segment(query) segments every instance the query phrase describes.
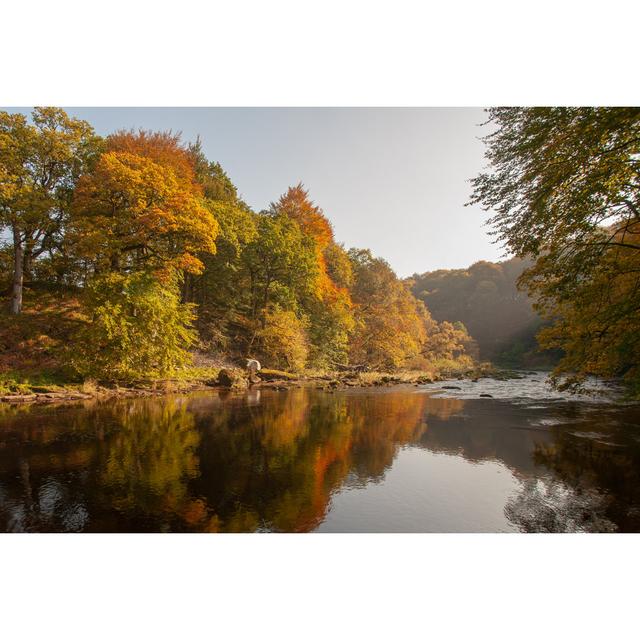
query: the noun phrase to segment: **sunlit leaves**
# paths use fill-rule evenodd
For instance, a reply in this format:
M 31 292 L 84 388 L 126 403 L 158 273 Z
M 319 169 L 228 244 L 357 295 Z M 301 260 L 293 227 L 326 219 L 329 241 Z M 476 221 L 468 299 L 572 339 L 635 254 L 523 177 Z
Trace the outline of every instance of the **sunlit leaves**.
M 543 344 L 564 349 L 567 355 L 556 373 L 572 375 L 577 383 L 586 374 L 623 375 L 637 388 L 640 375 L 636 368 L 640 312 L 637 296 L 640 281 L 640 108 L 503 108 L 490 110 L 490 121 L 497 129 L 487 137 L 487 154 L 492 170 L 475 178 L 473 200 L 494 211 L 491 221 L 499 238 L 510 250 L 523 257 L 531 255 L 537 259 L 535 267 L 524 276 L 523 282 L 537 298 L 540 311 L 558 322 L 556 326 L 542 333 Z
M 132 134 L 120 134 L 108 142 L 110 148 L 128 150 L 109 150 L 101 156 L 92 172 L 81 178 L 75 193 L 73 228 L 77 246 L 85 257 L 96 259 L 97 265 L 108 264 L 113 268 L 132 270 L 153 267 L 159 269 L 173 268 L 192 273 L 200 273 L 204 267 L 198 256 L 200 252 L 215 253 L 215 241 L 218 231 L 218 224 L 210 209 L 206 206 L 186 152 L 172 144 L 173 139 L 141 133 L 136 136 Z
M 191 327 L 194 319 L 192 306 L 181 304 L 175 282 L 159 282 L 150 274 L 142 272 L 129 275 L 112 273 L 94 278 L 85 293 L 85 308 L 88 315 L 87 322 L 77 335 L 77 342 L 72 349 L 71 360 L 76 370 L 84 376 L 110 380 L 138 380 L 165 376 L 189 363 L 191 358 L 188 350 L 195 340 L 195 333 Z

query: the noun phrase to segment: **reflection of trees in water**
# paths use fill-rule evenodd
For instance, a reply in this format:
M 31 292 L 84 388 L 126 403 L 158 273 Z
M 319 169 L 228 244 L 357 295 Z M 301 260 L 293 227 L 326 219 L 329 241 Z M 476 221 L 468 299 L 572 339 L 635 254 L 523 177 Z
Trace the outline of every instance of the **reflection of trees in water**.
M 20 460 L 20 481 L 22 485 L 22 495 L 18 498 L 0 484 L 0 522 L 4 531 L 20 532 L 37 531 L 51 531 L 72 532 L 84 530 L 88 517 L 88 513 L 82 501 L 78 501 L 66 486 L 51 477 L 46 477 L 44 481 L 38 485 L 35 491 L 31 481 L 29 465 L 26 461 Z
M 320 393 L 303 388 L 282 393 L 254 391 L 246 395 L 203 394 L 180 398 L 158 398 L 17 411 L 1 424 L 3 446 L 0 450 L 0 528 L 16 530 L 251 531 L 266 529 L 307 532 L 323 520 L 333 492 L 346 485 L 358 485 L 382 478 L 402 445 L 412 443 L 432 451 L 462 456 L 469 461 L 496 460 L 506 465 L 522 483 L 522 491 L 511 499 L 504 513 L 524 531 L 610 530 L 613 521 L 622 530 L 640 530 L 640 519 L 634 505 L 639 504 L 638 444 L 631 435 L 599 439 L 573 437 L 566 427 L 531 431 L 531 410 L 503 404 L 440 398 L 399 390 L 370 393 Z M 597 431 L 586 421 L 572 430 Z
M 640 531 L 640 444 L 636 425 L 630 422 L 612 430 L 600 421 L 601 419 L 586 422 L 577 429 L 556 430 L 553 443 L 536 447 L 534 455 L 536 463 L 552 470 L 557 479 L 561 480 L 582 499 L 584 495 L 600 495 L 598 508 L 604 518 L 615 523 L 620 531 Z M 599 434 L 603 427 L 608 433 Z
M 551 435 L 545 431 L 535 431 L 528 428 L 531 415 L 527 410 L 506 404 L 499 405 L 481 400 L 456 400 L 441 398 L 430 398 L 426 406 L 426 414 L 429 421 L 429 428 L 420 440 L 419 445 L 434 452 L 458 455 L 471 462 L 494 460 L 506 465 L 517 477 L 525 477 L 535 473 L 535 463 L 532 456 L 537 442 L 546 442 Z
M 565 484 L 557 482 L 549 478 L 530 478 L 522 481 L 522 490 L 508 501 L 504 511 L 507 518 L 524 532 L 561 533 L 568 532 L 613 532 L 618 527 L 605 516 L 608 499 L 599 492 L 592 489 L 577 490 Z
M 95 449 L 92 443 L 79 436 L 84 430 L 75 419 L 72 410 L 62 430 L 55 417 L 68 415 L 68 407 L 59 406 L 45 412 L 30 405 L 5 411 L 0 429 L 3 445 L 0 450 L 0 529 L 7 531 L 78 531 L 84 528 L 88 519 L 88 512 L 81 493 L 76 487 L 64 481 L 65 476 L 69 477 L 81 473 L 91 462 L 95 454 Z
M 312 529 L 323 519 L 332 492 L 342 485 L 350 474 L 362 478 L 379 477 L 391 464 L 400 445 L 416 439 L 422 432 L 423 394 L 389 393 L 363 397 L 338 394 L 320 394 L 301 389 L 281 395 L 270 395 L 259 409 L 246 408 L 243 413 L 236 408 L 197 418 L 206 425 L 201 449 L 201 476 L 194 483 L 197 492 L 207 497 L 207 503 L 219 519 L 221 530 L 233 531 L 266 528 L 287 531 L 303 531 Z
M 5 479 L 0 487 L 0 516 L 7 530 L 110 530 L 118 528 L 118 523 L 130 524 L 133 530 L 157 530 L 164 526 L 171 528 L 170 520 L 190 521 L 201 505 L 189 496 L 188 483 L 198 472 L 197 448 L 199 440 L 193 416 L 187 409 L 185 399 L 166 398 L 161 401 L 143 400 L 102 404 L 92 403 L 82 407 L 58 407 L 51 411 L 16 414 L 16 420 L 3 426 L 5 433 L 9 430 L 18 435 L 17 442 L 0 457 L 0 472 Z
M 448 412 L 439 405 L 439 399 L 431 399 L 427 407 L 429 427 L 419 444 L 433 451 L 461 455 L 469 461 L 495 460 L 506 465 L 521 483 L 520 492 L 510 500 L 505 509 L 506 516 L 523 531 L 610 531 L 618 528 L 623 531 L 640 531 L 640 455 L 637 428 L 637 409 L 613 407 L 593 409 L 579 405 L 543 407 L 540 415 L 527 406 L 466 401 L 463 413 Z M 557 423 L 547 430 L 530 425 L 538 416 Z
M 351 469 L 360 481 L 380 480 L 393 461 L 400 445 L 415 442 L 421 437 L 427 428 L 424 418 L 424 410 L 426 398 L 423 394 L 412 394 L 391 392 L 379 395 L 362 396 L 350 405 L 350 413 L 358 425 L 351 448 Z
M 145 401 L 122 404 L 116 414 L 119 427 L 109 439 L 102 455 L 98 483 L 102 491 L 101 499 L 106 501 L 118 511 L 135 513 L 137 517 L 162 513 L 186 515 L 187 520 L 192 519 L 201 508 L 198 502 L 192 503 L 189 497 L 188 481 L 197 476 L 199 463 L 196 451 L 200 439 L 192 413 L 187 410 L 187 404 L 185 398 L 168 398 L 161 402 Z

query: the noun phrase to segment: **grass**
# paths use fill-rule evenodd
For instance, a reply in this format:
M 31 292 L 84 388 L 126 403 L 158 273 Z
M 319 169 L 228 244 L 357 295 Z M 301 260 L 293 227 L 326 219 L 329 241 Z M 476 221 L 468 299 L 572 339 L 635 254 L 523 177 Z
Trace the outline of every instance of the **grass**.
M 45 371 L 35 372 L 12 371 L 0 373 L 0 395 L 15 394 L 25 394 L 57 392 L 72 388 L 76 390 L 80 389 L 82 385 L 75 383 L 71 383 L 63 378 L 55 371 Z

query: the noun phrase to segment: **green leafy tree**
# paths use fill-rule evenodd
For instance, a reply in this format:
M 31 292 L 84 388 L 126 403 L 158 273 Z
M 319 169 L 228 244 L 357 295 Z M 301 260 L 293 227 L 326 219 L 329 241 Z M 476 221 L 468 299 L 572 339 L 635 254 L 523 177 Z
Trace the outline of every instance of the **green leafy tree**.
M 322 210 L 311 200 L 308 192 L 301 183 L 294 187 L 290 187 L 271 208 L 273 214 L 286 216 L 298 224 L 304 235 L 312 241 L 315 255 L 315 268 L 317 275 L 313 289 L 298 301 L 309 320 L 309 335 L 311 346 L 310 359 L 314 365 L 324 367 L 346 362 L 348 358 L 348 344 L 350 335 L 354 327 L 353 309 L 348 287 L 352 279 L 352 272 L 349 259 L 344 249 L 335 242 L 332 226 Z
M 264 326 L 264 312 L 271 303 L 277 304 L 284 309 L 301 312 L 299 301 L 314 294 L 317 284 L 318 274 L 314 240 L 303 233 L 298 223 L 286 215 L 269 213 L 263 213 L 258 216 L 256 237 L 245 249 L 242 255 L 242 261 L 248 275 L 249 293 L 249 319 L 257 329 L 260 325 Z
M 78 334 L 71 357 L 75 369 L 84 376 L 110 380 L 132 380 L 159 377 L 171 374 L 191 361 L 189 350 L 196 338 L 192 325 L 194 317 L 192 306 L 181 303 L 176 278 L 172 281 L 161 283 L 150 273 L 138 272 L 130 275 L 111 273 L 95 278 L 86 289 L 85 304 L 88 321 Z
M 209 350 L 231 352 L 242 342 L 247 323 L 246 318 L 251 305 L 248 294 L 249 288 L 248 274 L 242 256 L 248 244 L 257 239 L 257 217 L 238 196 L 236 188 L 218 163 L 208 161 L 198 141 L 188 148 L 193 162 L 197 181 L 202 186 L 206 205 L 219 224 L 219 234 L 216 240 L 217 252 L 198 255 L 204 266 L 201 275 L 185 274 L 183 290 L 183 300 L 198 303 L 198 317 L 197 324 L 200 335 L 201 346 Z
M 30 276 L 34 261 L 46 252 L 54 251 L 58 244 L 69 214 L 69 207 L 74 187 L 80 174 L 84 172 L 99 148 L 99 141 L 88 122 L 71 118 L 60 108 L 34 108 L 31 125 L 23 115 L 0 112 L 0 226 L 10 230 L 13 249 L 11 313 L 19 314 L 22 309 L 24 278 Z

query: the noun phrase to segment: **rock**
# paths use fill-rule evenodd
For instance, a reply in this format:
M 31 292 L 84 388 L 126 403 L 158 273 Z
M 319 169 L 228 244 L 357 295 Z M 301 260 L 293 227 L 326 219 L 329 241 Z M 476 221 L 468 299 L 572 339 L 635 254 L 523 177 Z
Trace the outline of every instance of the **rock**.
M 453 390 L 461 390 L 461 387 L 452 385 L 445 385 L 441 387 L 442 389 Z
M 233 389 L 246 389 L 248 386 L 248 381 L 241 374 L 236 371 L 228 369 L 223 369 L 219 372 L 217 381 L 220 386 L 222 386 Z
M 492 398 L 494 397 L 490 394 L 486 393 L 481 393 L 480 396 L 482 398 Z

